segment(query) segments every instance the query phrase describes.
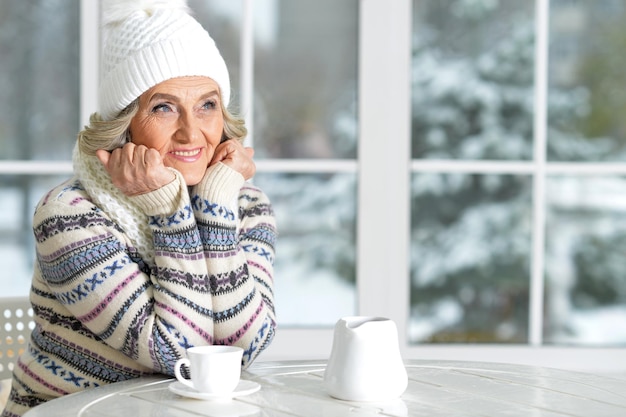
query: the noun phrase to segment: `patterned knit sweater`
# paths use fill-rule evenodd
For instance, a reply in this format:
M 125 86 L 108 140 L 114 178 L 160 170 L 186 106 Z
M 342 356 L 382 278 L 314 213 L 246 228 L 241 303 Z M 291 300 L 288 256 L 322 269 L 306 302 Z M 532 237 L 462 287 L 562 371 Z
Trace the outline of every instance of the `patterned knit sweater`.
M 244 350 L 243 367 L 249 365 L 272 340 L 276 326 L 273 297 L 273 266 L 276 232 L 274 216 L 268 199 L 259 189 L 245 182 L 240 174 L 221 163 L 212 167 L 200 184 L 188 189 L 180 178 L 159 190 L 132 198 L 142 209 L 152 232 L 154 254 L 153 267 L 142 260 L 124 230 L 92 202 L 76 177 L 50 191 L 37 206 L 33 222 L 37 256 L 30 298 L 35 314 L 36 326 L 32 333 L 28 348 L 16 363 L 9 401 L 2 417 L 20 416 L 32 407 L 57 397 L 106 384 L 155 373 L 173 375 L 173 367 L 177 359 L 183 357 L 186 348 L 197 345 L 224 344 L 241 346 Z

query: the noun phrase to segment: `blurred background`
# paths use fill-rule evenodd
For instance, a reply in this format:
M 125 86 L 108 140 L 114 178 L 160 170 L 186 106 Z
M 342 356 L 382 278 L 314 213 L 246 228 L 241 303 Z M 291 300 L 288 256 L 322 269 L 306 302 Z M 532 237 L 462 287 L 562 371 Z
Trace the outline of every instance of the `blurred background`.
M 274 276 L 279 327 L 273 355 L 326 357 L 333 324 L 342 316 L 364 314 L 391 316 L 398 324 L 402 349 L 408 357 L 445 356 L 451 347 L 456 356 L 494 359 L 493 352 L 505 352 L 501 359 L 540 363 L 543 351 L 552 365 L 569 366 L 548 355 L 552 348 L 565 348 L 579 360 L 607 361 L 622 357 L 617 366 L 626 369 L 626 130 L 626 0 L 397 0 L 393 2 L 348 0 L 188 0 L 196 16 L 212 35 L 230 67 L 234 106 L 246 116 L 259 168 L 254 181 L 271 197 L 280 229 Z M 86 51 L 97 56 L 99 3 L 83 0 L 0 0 L 0 296 L 27 296 L 34 259 L 31 223 L 34 206 L 47 190 L 71 174 L 70 158 L 76 135 L 94 108 L 93 80 L 97 80 L 98 59 L 85 59 Z

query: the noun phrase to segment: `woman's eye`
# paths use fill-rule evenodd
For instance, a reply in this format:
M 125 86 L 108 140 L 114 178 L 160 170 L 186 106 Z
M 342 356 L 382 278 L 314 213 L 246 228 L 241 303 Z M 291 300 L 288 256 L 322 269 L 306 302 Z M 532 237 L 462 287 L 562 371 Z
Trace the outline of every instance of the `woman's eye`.
M 152 112 L 167 112 L 172 111 L 171 107 L 167 104 L 165 103 L 161 103 L 156 105 L 152 108 Z
M 203 108 L 206 109 L 213 109 L 217 108 L 217 102 L 214 100 L 208 100 L 208 101 L 204 103 Z

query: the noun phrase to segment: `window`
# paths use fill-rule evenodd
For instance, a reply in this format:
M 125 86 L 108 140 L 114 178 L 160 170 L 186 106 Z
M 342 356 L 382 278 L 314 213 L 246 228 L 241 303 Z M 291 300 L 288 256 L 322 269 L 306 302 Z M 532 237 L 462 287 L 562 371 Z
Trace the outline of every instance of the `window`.
M 340 316 L 356 314 L 392 317 L 397 322 L 403 355 L 414 358 L 489 360 L 608 371 L 624 365 L 626 282 L 623 277 L 625 235 L 620 221 L 626 209 L 624 140 L 622 78 L 625 1 L 409 0 L 188 0 L 193 11 L 215 39 L 229 66 L 236 103 L 247 120 L 257 160 L 256 181 L 274 202 L 280 233 L 275 274 L 279 330 L 264 359 L 326 358 L 330 352 L 333 325 Z M 11 57 L 11 65 L 0 67 L 0 85 L 14 97 L 0 113 L 0 206 L 7 215 L 0 221 L 0 257 L 17 272 L 0 283 L 12 295 L 27 293 L 32 265 L 31 217 L 34 204 L 48 188 L 72 171 L 69 157 L 77 131 L 95 107 L 99 8 L 97 2 L 35 1 L 20 3 L 0 0 L 0 54 Z
M 537 360 L 553 366 L 571 360 L 551 357 L 555 353 L 567 355 L 589 352 L 582 348 L 618 348 L 626 345 L 626 334 L 617 323 L 626 322 L 625 282 L 622 278 L 624 232 L 618 220 L 626 209 L 619 196 L 625 191 L 622 121 L 621 52 L 626 2 L 518 1 L 413 0 L 411 218 L 409 344 L 449 345 L 453 343 L 476 345 L 483 358 L 497 343 L 503 360 L 524 360 L 524 346 L 544 346 Z
M 623 121 L 623 110 L 626 103 L 626 96 L 623 92 L 626 79 L 619 67 L 626 64 L 626 60 L 621 52 L 626 38 L 626 1 L 603 0 L 595 3 L 579 2 L 562 4 L 557 1 L 552 4 L 549 34 L 553 46 L 577 44 L 566 56 L 549 58 L 547 110 L 547 155 L 549 172 L 546 178 L 546 307 L 544 339 L 546 343 L 585 346 L 626 346 L 626 332 L 618 323 L 626 322 L 626 282 L 623 278 L 625 229 L 621 220 L 626 212 L 626 203 L 622 197 L 626 192 L 626 126 Z
M 69 159 L 79 124 L 80 65 L 79 52 L 79 1 L 36 1 L 18 2 L 0 0 L 0 54 L 2 61 L 0 68 L 0 87 L 3 99 L 0 103 L 0 206 L 3 215 L 0 221 L 0 260 L 5 272 L 0 280 L 4 297 L 28 294 L 34 254 L 31 226 L 33 209 L 36 203 L 51 186 L 61 181 L 61 177 L 55 175 L 58 166 L 47 162 Z
M 415 168 L 411 180 L 411 314 L 409 336 L 410 342 L 528 343 L 532 204 L 532 177 L 527 173 L 508 172 L 506 163 L 502 164 L 502 172 L 485 172 L 480 162 L 493 160 L 526 162 L 533 159 L 533 134 L 534 10 L 531 2 L 416 1 L 414 9 L 412 152 Z M 442 161 L 435 172 L 422 172 L 420 161 Z M 468 169 L 461 172 L 451 172 L 461 161 L 469 163 Z

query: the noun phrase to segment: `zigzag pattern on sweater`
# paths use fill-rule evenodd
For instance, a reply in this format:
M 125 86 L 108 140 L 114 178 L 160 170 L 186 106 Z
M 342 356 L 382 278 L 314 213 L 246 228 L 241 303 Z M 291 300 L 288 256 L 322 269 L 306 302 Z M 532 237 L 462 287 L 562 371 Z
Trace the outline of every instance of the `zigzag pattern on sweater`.
M 55 295 L 52 293 L 41 289 L 36 287 L 37 286 L 32 286 L 30 292 L 31 290 L 31 294 L 33 294 L 39 297 L 46 299 L 46 302 L 58 302 Z M 35 312 L 38 307 L 39 306 L 35 304 L 34 306 L 33 304 L 33 310 L 34 308 Z
M 209 344 L 213 342 L 212 328 L 208 330 L 200 327 L 196 322 L 192 320 L 186 315 L 180 311 L 176 310 L 173 306 L 159 302 L 155 302 L 156 306 L 169 314 L 174 316 L 183 323 L 190 329 L 193 331 Z M 185 345 L 189 345 L 186 341 L 186 337 L 182 335 L 183 342 L 178 342 L 181 346 Z M 178 296 L 178 301 L 186 301 Z M 214 313 L 210 312 L 211 316 Z
M 121 231 L 117 225 L 105 217 L 98 211 L 95 210 L 90 212 L 79 215 L 67 216 L 57 216 L 46 219 L 39 225 L 33 228 L 34 237 L 38 242 L 42 242 L 55 235 L 69 231 L 95 227 L 99 226 L 108 228 L 113 227 L 117 230 Z
M 248 268 L 246 264 L 243 264 L 235 270 L 215 275 L 211 275 L 209 278 L 211 288 L 211 292 L 216 295 L 222 295 L 227 294 L 236 290 L 242 285 L 243 285 L 248 278 Z
M 268 276 L 273 284 L 273 280 L 272 271 L 267 269 L 264 265 L 258 262 L 251 260 L 248 263 L 249 266 L 257 270 L 262 273 L 263 273 L 267 278 Z M 260 279 L 260 281 L 262 281 L 264 286 L 268 286 L 270 285 L 264 281 L 266 280 Z M 256 280 L 259 277 L 255 277 Z
M 242 235 L 247 239 L 256 241 L 261 244 L 265 244 L 273 248 L 275 245 L 277 236 L 274 228 L 270 225 L 264 223 L 260 223 L 254 228 L 241 231 Z
M 260 303 L 252 314 L 251 314 L 243 325 L 233 333 L 226 337 L 218 340 L 216 340 L 216 344 L 220 344 L 233 345 L 249 330 L 260 315 L 267 307 L 262 303 Z M 264 333 L 260 329 L 257 333 L 256 337 L 259 337 L 259 332 Z M 265 326 L 267 324 L 264 320 L 262 326 Z M 249 299 L 253 299 L 252 295 Z
M 265 291 L 259 291 L 260 294 L 264 301 L 264 302 L 271 310 L 274 313 L 275 309 L 273 301 L 273 293 L 274 295 L 272 288 L 267 285 L 263 280 L 258 277 L 254 276 L 254 278 L 255 282 L 263 287 Z
M 100 340 L 97 336 L 83 326 L 82 323 L 72 316 L 63 315 L 56 312 L 50 308 L 44 308 L 38 305 L 33 305 L 33 310 L 37 316 L 46 320 L 51 324 L 59 326 L 66 329 L 69 329 L 79 334 L 84 337 L 87 337 L 94 340 Z
M 125 339 L 121 351 L 130 357 L 137 360 L 139 357 L 139 350 L 140 346 L 139 339 L 139 333 L 144 327 L 149 318 L 149 317 L 153 310 L 149 304 L 143 304 L 131 322 L 131 326 L 127 330 Z
M 156 269 L 156 274 L 160 277 L 162 282 L 173 283 L 173 284 L 182 285 L 191 289 L 195 292 L 206 294 L 210 294 L 211 288 L 210 281 L 206 274 L 194 274 L 190 272 L 183 271 L 176 269 L 157 266 Z
M 269 216 L 273 216 L 273 210 L 270 204 L 259 204 L 251 207 L 243 208 L 245 207 L 239 207 L 239 218 L 241 219 L 245 217 Z
M 194 254 L 202 251 L 202 244 L 200 236 L 196 227 L 191 226 L 183 229 L 176 229 L 176 231 L 158 230 L 153 230 L 154 245 L 155 251 L 168 251 L 177 253 Z
M 16 378 L 15 381 L 18 387 L 26 392 L 28 394 L 22 397 L 17 395 L 16 391 L 12 389 L 10 397 L 10 401 L 13 401 L 18 404 L 28 407 L 34 407 L 43 403 L 47 400 L 38 396 L 38 393 L 31 389 L 22 378 Z M 26 376 L 36 381 L 47 388 L 60 395 L 67 395 L 66 391 L 57 388 L 41 378 L 25 366 L 25 364 L 18 360 L 17 367 L 25 372 Z M 20 417 L 14 414 L 9 415 Z
M 96 265 L 102 264 L 108 259 L 114 258 L 116 254 L 125 253 L 124 248 L 121 243 L 111 235 L 102 235 L 89 238 L 63 247 L 51 254 L 46 256 L 39 253 L 37 255 L 37 259 L 42 272 L 51 285 L 66 285 L 74 280 L 75 276 L 80 274 Z M 111 275 L 124 265 L 109 265 L 104 269 Z M 123 262 L 126 263 L 131 259 L 125 258 Z M 88 288 L 81 288 L 80 290 Z
M 203 246 L 205 251 L 218 251 L 231 250 L 236 246 L 237 240 L 236 231 L 234 227 L 224 227 L 223 225 L 209 222 L 198 221 L 198 228 Z
M 181 295 L 170 290 L 162 286 L 155 287 L 155 291 L 163 294 L 165 296 L 182 304 L 187 309 L 191 309 L 193 313 L 204 317 L 211 318 L 213 317 L 214 312 L 212 308 L 201 305 L 191 301 L 188 297 L 181 296 Z M 159 303 L 155 302 L 156 305 L 167 307 L 169 311 L 174 312 L 175 310 L 168 304 Z M 184 317 L 177 314 L 179 319 Z M 189 324 L 195 327 L 195 324 L 191 323 Z
M 18 396 L 14 389 L 11 390 L 9 398 L 9 401 L 13 402 L 21 406 L 31 408 L 41 404 L 47 400 L 37 397 L 36 395 L 32 390 L 28 388 L 27 384 L 20 378 L 14 378 L 16 385 L 23 389 L 27 392 L 28 396 Z M 20 417 L 20 415 L 9 412 L 5 409 L 3 417 Z M 24 368 L 18 361 L 18 368 L 23 369 Z
M 163 373 L 169 375 L 174 375 L 174 363 L 180 358 L 177 354 L 174 346 L 170 342 L 163 332 L 163 328 L 165 328 L 168 334 L 172 335 L 173 326 L 169 325 L 165 320 L 161 319 L 161 326 L 154 326 L 153 331 L 153 336 L 149 343 L 150 343 L 150 351 L 154 352 L 151 356 L 153 363 L 153 369 L 158 370 Z M 176 338 L 180 340 L 183 339 L 179 333 Z M 179 340 L 179 345 L 182 345 Z M 192 346 L 186 345 L 184 345 L 190 347 Z
M 144 295 L 150 284 L 144 283 L 144 284 L 131 293 L 121 306 L 119 306 L 115 314 L 104 331 L 99 333 L 98 336 L 103 339 L 108 339 L 115 332 L 123 318 L 128 312 L 130 308 L 140 296 Z M 91 311 L 91 315 L 84 317 L 89 319 L 90 321 L 96 319 L 99 314 L 106 309 L 106 305 L 101 305 L 97 308 Z M 142 304 L 141 308 L 145 308 L 146 306 Z
M 41 332 L 33 332 L 31 348 L 32 356 L 49 372 L 80 388 L 90 388 L 98 386 L 103 382 L 115 382 L 137 377 L 137 373 L 129 372 L 110 366 L 112 362 L 81 346 L 73 345 L 66 340 L 55 341 Z M 57 361 L 49 357 L 46 352 L 54 352 L 55 356 L 64 362 Z M 66 369 L 64 363 L 71 364 L 72 369 Z M 84 376 L 79 375 L 76 370 L 80 371 Z
M 223 322 L 231 319 L 239 315 L 240 312 L 246 308 L 254 297 L 257 291 L 253 291 L 245 297 L 242 301 L 231 307 L 227 309 L 222 311 L 218 311 L 214 312 L 214 319 L 216 323 Z M 254 318 L 256 318 L 256 313 L 255 316 L 250 319 L 250 322 L 254 321 Z M 247 325 L 244 325 L 245 330 L 247 330 Z M 227 344 L 232 344 L 231 342 Z
M 256 204 L 259 199 L 260 198 L 255 195 L 259 193 L 259 191 L 257 188 L 244 185 L 241 189 L 240 194 L 238 198 L 239 202 L 239 206 L 247 204 L 242 204 L 241 201 L 244 200 L 249 203 L 247 205 L 252 204 Z

